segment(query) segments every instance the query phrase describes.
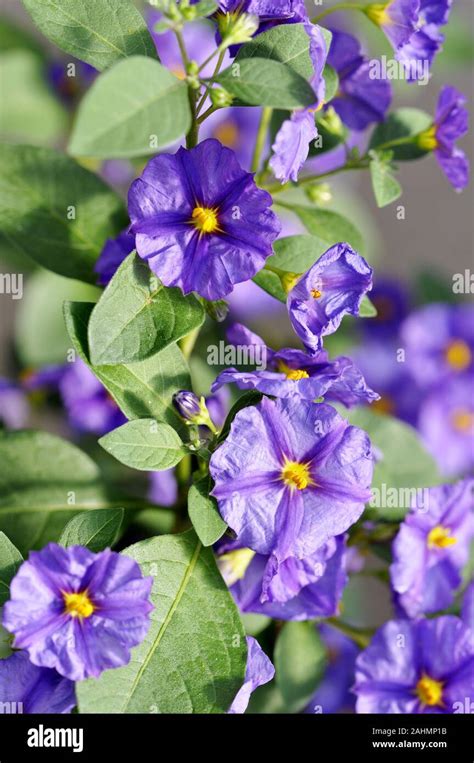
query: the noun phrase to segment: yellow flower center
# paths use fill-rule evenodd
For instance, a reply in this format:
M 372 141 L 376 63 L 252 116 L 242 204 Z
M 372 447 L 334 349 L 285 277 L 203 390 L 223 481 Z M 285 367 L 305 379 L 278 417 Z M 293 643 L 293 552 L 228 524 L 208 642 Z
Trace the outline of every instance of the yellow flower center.
M 395 410 L 395 405 L 393 401 L 390 397 L 385 395 L 380 397 L 380 399 L 375 401 L 371 404 L 371 408 L 376 410 L 378 413 L 388 415 L 394 414 Z
M 322 292 L 319 289 L 313 288 L 310 291 L 311 295 L 314 299 L 318 299 L 322 296 Z
M 203 233 L 213 233 L 220 230 L 219 225 L 218 217 L 216 209 L 206 208 L 198 206 L 192 211 L 192 223 Z
M 244 577 L 250 563 L 255 555 L 255 551 L 248 548 L 243 548 L 221 555 L 218 560 L 218 566 L 224 579 L 229 587 Z
M 471 362 L 472 356 L 471 351 L 467 343 L 462 340 L 456 339 L 449 343 L 445 351 L 445 357 L 448 364 L 456 371 L 462 371 L 467 369 Z
M 466 409 L 459 409 L 453 413 L 452 418 L 452 422 L 455 429 L 463 433 L 468 433 L 474 426 L 474 414 Z
M 390 25 L 392 21 L 388 13 L 388 9 L 391 4 L 390 2 L 388 3 L 373 3 L 366 7 L 365 12 L 368 18 L 375 24 L 379 26 L 385 26 Z
M 217 126 L 214 131 L 214 137 L 224 145 L 230 148 L 234 148 L 237 146 L 239 137 L 239 131 L 235 123 L 230 120 L 228 120 Z
M 442 706 L 443 682 L 435 680 L 424 674 L 418 682 L 416 686 L 415 692 L 422 703 L 423 704 L 429 706 Z
M 309 464 L 290 461 L 287 461 L 281 472 L 281 478 L 287 486 L 293 489 L 303 490 L 307 488 L 309 485 L 314 484 L 310 474 Z
M 87 591 L 72 593 L 63 593 L 65 608 L 64 612 L 74 617 L 87 618 L 92 615 L 96 608 L 89 598 Z
M 309 378 L 309 374 L 305 371 L 301 369 L 292 369 L 286 364 L 282 361 L 278 361 L 278 369 L 280 372 L 285 374 L 288 379 L 296 381 L 306 378 Z
M 446 548 L 453 545 L 457 542 L 457 538 L 450 535 L 451 533 L 450 529 L 441 525 L 436 525 L 429 533 L 427 539 L 427 544 L 430 549 L 437 548 Z
M 419 147 L 423 150 L 430 151 L 434 150 L 438 147 L 438 143 L 436 135 L 436 125 L 432 125 L 431 127 L 424 131 L 419 134 L 417 138 L 417 143 Z

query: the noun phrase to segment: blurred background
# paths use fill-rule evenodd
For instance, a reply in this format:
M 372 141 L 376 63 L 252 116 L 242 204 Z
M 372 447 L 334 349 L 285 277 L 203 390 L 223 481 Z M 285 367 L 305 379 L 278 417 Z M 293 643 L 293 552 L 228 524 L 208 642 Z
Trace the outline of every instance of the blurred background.
M 343 213 L 362 231 L 366 244 L 365 254 L 376 271 L 375 285 L 380 284 L 380 309 L 378 347 L 396 342 L 399 324 L 411 310 L 430 302 L 450 303 L 467 298 L 453 294 L 452 275 L 473 268 L 473 185 L 459 195 L 453 190 L 431 154 L 418 161 L 401 163 L 398 178 L 403 187 L 403 197 L 383 210 L 376 208 L 368 172 L 351 172 L 332 179 L 324 202 L 325 208 Z M 64 394 L 58 395 L 58 380 L 38 379 L 38 372 L 64 365 L 70 343 L 61 318 L 63 300 L 96 301 L 99 290 L 42 270 L 3 243 L 0 247 L 0 273 L 24 274 L 24 292 L 21 300 L 0 292 L 0 385 L 9 391 L 0 401 L 0 417 L 7 426 L 33 426 L 54 431 L 76 440 L 105 459 L 104 453 L 95 447 L 97 430 L 79 431 Z M 97 72 L 54 47 L 36 30 L 19 0 L 0 0 L 0 140 L 65 149 L 77 105 L 94 80 Z M 461 90 L 472 104 L 473 79 L 472 75 L 474 4 L 471 0 L 455 0 L 449 23 L 443 30 L 446 36 L 444 50 L 434 62 L 432 78 L 427 86 L 395 81 L 393 107 L 412 106 L 433 113 L 441 86 L 448 83 Z M 238 287 L 230 298 L 231 316 L 261 333 L 269 344 L 278 347 L 294 343 L 284 307 L 251 284 Z M 352 593 L 350 610 L 361 624 L 374 625 L 388 618 L 391 605 L 376 580 L 364 581 L 360 594 Z M 363 16 L 335 14 L 327 18 L 328 26 L 357 34 L 370 58 L 391 53 L 382 35 Z M 124 196 L 131 180 L 139 174 L 145 161 L 82 162 L 99 173 Z M 345 328 L 326 343 L 331 353 L 363 355 L 368 336 L 364 322 L 346 321 Z M 254 114 L 238 136 L 239 121 L 211 124 L 205 137 L 212 135 L 231 145 L 239 137 L 242 156 L 251 156 L 258 115 Z M 197 392 L 206 394 L 217 371 L 205 365 L 206 347 L 223 333 L 211 321 L 201 337 L 192 370 Z M 284 219 L 285 235 L 305 232 L 300 222 L 288 215 Z M 473 131 L 459 145 L 473 158 Z M 85 389 L 88 381 L 78 378 L 71 383 Z M 75 77 L 68 77 L 69 64 L 76 63 Z M 322 6 L 309 2 L 308 9 L 319 13 Z M 416 416 L 399 414 L 404 419 L 416 425 Z M 141 10 L 151 15 L 150 6 L 137 2 Z M 405 209 L 403 220 L 396 213 L 401 204 Z M 412 399 L 418 394 L 413 385 L 409 393 Z M 191 55 L 199 58 L 199 44 Z M 301 203 L 310 205 L 310 201 L 302 195 Z M 166 43 L 157 38 L 158 49 Z M 387 296 L 394 296 L 387 309 Z

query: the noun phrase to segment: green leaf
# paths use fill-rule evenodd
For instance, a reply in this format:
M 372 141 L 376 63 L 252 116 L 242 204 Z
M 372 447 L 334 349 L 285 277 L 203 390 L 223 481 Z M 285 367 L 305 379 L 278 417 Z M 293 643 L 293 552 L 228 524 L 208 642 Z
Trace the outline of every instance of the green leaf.
M 180 80 L 158 62 L 140 55 L 119 62 L 96 80 L 81 102 L 68 149 L 72 155 L 106 158 L 115 157 L 130 157 L 155 154 L 158 149 L 175 142 L 187 132 L 192 122 L 186 83 Z
M 329 103 L 335 96 L 338 91 L 339 87 L 339 78 L 337 73 L 335 69 L 326 63 L 323 71 L 323 75 L 325 82 L 326 89 L 325 90 L 324 102 Z
M 108 547 L 112 547 L 117 541 L 124 514 L 124 509 L 118 508 L 116 509 L 104 509 L 80 513 L 71 519 L 64 529 L 58 541 L 60 545 L 67 546 L 80 545 L 88 548 L 93 552 L 98 552 Z
M 375 464 L 372 486 L 373 500 L 368 508 L 368 516 L 378 519 L 384 519 L 396 522 L 402 520 L 407 512 L 417 488 L 427 488 L 441 483 L 442 479 L 433 458 L 428 454 L 417 433 L 412 427 L 392 417 L 374 412 L 367 408 L 359 408 L 344 414 L 354 426 L 358 426 L 368 432 L 372 443 L 382 456 Z
M 289 272 L 298 274 L 306 272 L 328 248 L 327 242 L 315 236 L 307 235 L 298 235 L 283 238 L 278 240 L 274 243 L 274 254 L 266 260 L 268 265 Z M 261 288 L 280 301 L 286 303 L 287 297 L 278 275 L 263 268 L 253 279 Z
M 2 101 L 9 106 L 2 109 L 0 120 L 0 134 L 3 141 L 19 143 L 23 142 L 41 145 L 52 145 L 58 142 L 66 131 L 68 120 L 67 113 L 46 83 L 44 75 L 44 64 L 36 54 L 27 50 L 11 50 L 0 55 L 0 80 L 2 84 Z
M 226 713 L 243 682 L 246 664 L 246 640 L 237 609 L 217 569 L 211 550 L 203 549 L 194 532 L 148 539 L 129 548 L 123 553 L 139 562 L 144 575 L 153 575 L 154 581 L 151 599 L 155 607 L 151 614 L 151 627 L 145 640 L 133 650 L 132 661 L 126 666 L 104 672 L 98 679 L 91 679 L 77 684 L 78 703 L 81 713 Z
M 430 127 L 433 122 L 433 117 L 427 113 L 415 108 L 408 107 L 399 109 L 389 114 L 385 121 L 376 127 L 371 137 L 369 149 L 384 147 L 386 143 L 403 138 L 417 135 Z M 409 144 L 390 147 L 395 161 L 413 160 L 424 156 L 429 152 L 419 148 L 414 142 Z
M 351 221 L 339 213 L 328 210 L 291 204 L 285 202 L 284 206 L 296 214 L 309 232 L 320 239 L 327 241 L 328 247 L 341 242 L 347 242 L 356 250 L 363 255 L 365 247 L 361 233 Z M 274 204 L 278 204 L 277 197 Z
M 205 314 L 201 305 L 193 295 L 185 297 L 179 288 L 166 288 L 154 277 L 149 267 L 133 252 L 122 264 L 112 279 L 92 313 L 89 324 L 89 343 L 91 362 L 96 365 L 128 363 L 145 359 L 186 335 L 203 323 Z
M 359 317 L 364 318 L 372 318 L 377 316 L 377 310 L 375 306 L 366 294 L 362 300 L 360 304 L 359 313 Z
M 205 475 L 193 483 L 188 492 L 188 512 L 196 532 L 200 540 L 205 547 L 211 546 L 220 539 L 227 529 L 227 525 L 220 515 L 218 509 L 216 500 L 209 494 L 212 488 L 212 481 L 209 475 Z
M 239 62 L 251 58 L 270 59 L 286 65 L 306 80 L 310 79 L 315 73 L 309 52 L 309 38 L 303 24 L 288 24 L 276 26 L 263 33 L 258 35 L 240 48 L 235 61 Z M 332 36 L 328 29 L 320 28 L 325 39 L 328 50 Z
M 86 303 L 65 303 L 64 307 L 66 324 L 70 338 L 77 353 L 86 363 L 109 392 L 126 417 L 130 419 L 151 418 L 166 422 L 186 437 L 187 428 L 172 403 L 173 395 L 181 389 L 191 389 L 191 380 L 186 362 L 179 348 L 173 344 L 148 359 L 134 363 L 121 365 L 93 367 L 90 363 L 88 354 L 87 335 L 88 322 L 94 305 Z
M 23 557 L 16 547 L 3 532 L 0 532 L 0 607 L 8 600 L 10 595 L 9 590 L 10 583 L 17 571 L 23 561 Z
M 65 362 L 67 351 L 71 345 L 64 322 L 63 309 L 63 300 L 90 301 L 98 299 L 101 290 L 88 284 L 59 276 L 49 271 L 39 270 L 29 277 L 24 287 L 23 299 L 18 302 L 15 325 L 15 345 L 23 365 L 32 368 L 53 364 L 60 364 Z
M 287 712 L 296 713 L 303 709 L 310 699 L 316 688 L 319 681 L 323 674 L 326 663 L 326 650 L 314 624 L 310 622 L 288 622 L 284 626 L 279 635 L 275 646 L 274 659 L 276 674 L 276 683 L 280 690 L 284 700 Z
M 52 434 L 36 431 L 0 432 L 0 461 L 2 468 L 0 479 L 0 527 L 23 554 L 31 548 L 40 548 L 48 542 L 57 540 L 65 525 L 74 515 L 83 510 L 120 506 L 112 497 L 102 481 L 98 468 L 88 456 L 72 444 Z
M 392 173 L 391 162 L 384 158 L 382 152 L 371 151 L 372 158 L 370 162 L 370 169 L 372 186 L 377 205 L 380 208 L 387 206 L 401 196 L 402 192 L 402 188 Z
M 73 160 L 50 149 L 6 144 L 0 146 L 0 245 L 14 247 L 44 267 L 67 277 L 95 283 L 94 264 L 107 238 L 116 236 L 125 225 L 127 219 L 122 201 L 105 183 L 92 173 L 81 167 Z
M 134 55 L 144 55 L 156 57 L 156 50 L 143 18 L 129 0 L 51 0 L 22 0 L 36 25 L 44 35 L 64 51 L 90 64 L 101 71 L 123 57 Z
M 280 109 L 296 109 L 313 105 L 315 100 L 315 94 L 309 83 L 291 67 L 274 60 L 261 58 L 247 58 L 233 65 L 221 73 L 216 80 L 230 93 L 245 105 L 260 105 Z
M 186 451 L 180 438 L 173 428 L 167 424 L 157 422 L 151 418 L 130 421 L 99 439 L 99 444 L 109 453 L 120 462 L 132 468 L 145 471 L 160 471 L 174 467 L 185 455 Z

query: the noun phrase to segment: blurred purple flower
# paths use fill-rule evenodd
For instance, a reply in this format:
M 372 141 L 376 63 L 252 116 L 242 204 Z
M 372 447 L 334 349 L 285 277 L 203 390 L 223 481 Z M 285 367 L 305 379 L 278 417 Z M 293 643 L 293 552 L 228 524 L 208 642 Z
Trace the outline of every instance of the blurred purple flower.
M 133 182 L 129 192 L 129 211 L 132 222 L 131 231 L 136 234 L 136 246 L 139 256 L 148 260 L 151 270 L 168 286 L 179 286 L 185 294 L 195 291 L 206 299 L 217 300 L 228 294 L 236 283 L 247 280 L 263 267 L 281 227 L 277 217 L 270 209 L 272 198 L 268 193 L 257 188 L 252 175 L 241 169 L 233 152 L 213 140 L 207 140 L 190 150 L 180 149 L 175 155 L 163 154 L 152 159 L 144 170 L 142 177 Z
M 433 487 L 427 491 L 422 503 L 415 503 L 402 524 L 393 544 L 393 562 L 390 569 L 392 586 L 396 594 L 397 603 L 410 618 L 448 608 L 453 602 L 455 592 L 461 584 L 461 572 L 468 559 L 471 539 L 474 535 L 474 480 L 468 479 L 456 484 Z
M 0 659 L 0 704 L 4 713 L 6 707 L 12 708 L 10 712 L 15 713 L 33 714 L 70 713 L 76 703 L 74 688 L 74 683 L 61 675 L 53 669 L 37 666 L 31 662 L 26 652 L 18 650 L 5 659 Z
M 5 378 L 0 377 L 0 430 L 3 425 L 7 429 L 19 429 L 24 427 L 28 421 L 29 413 L 29 406 L 27 398 L 24 391 L 21 386 Z
M 345 314 L 358 315 L 361 302 L 366 293 L 372 288 L 372 269 L 361 256 L 346 243 L 339 243 L 327 250 L 316 262 L 298 281 L 288 294 L 287 305 L 292 326 L 309 352 L 315 353 L 321 349 L 324 336 L 336 332 Z
M 47 73 L 47 77 L 53 89 L 65 106 L 72 108 L 98 75 L 98 71 L 91 65 L 85 62 L 77 60 L 71 61 L 66 61 L 53 61 L 48 66 Z
M 110 281 L 119 267 L 126 258 L 135 248 L 135 236 L 123 230 L 115 239 L 107 239 L 99 257 L 96 262 L 94 268 L 94 272 L 98 274 L 97 283 L 102 286 L 106 286 Z
M 418 428 L 427 448 L 435 459 L 442 474 L 448 477 L 461 476 L 470 472 L 474 466 L 474 374 L 464 374 L 456 378 L 440 383 L 421 404 L 418 420 Z
M 433 150 L 436 158 L 447 178 L 456 191 L 461 191 L 468 185 L 469 181 L 470 164 L 465 152 L 456 146 L 454 142 L 467 134 L 469 127 L 468 123 L 469 115 L 465 105 L 467 101 L 466 96 L 452 86 L 446 85 L 441 90 L 436 108 L 434 124 L 430 129 L 420 135 L 418 139 L 420 146 L 429 150 Z
M 472 630 L 474 630 L 474 580 L 469 585 L 465 591 L 463 599 L 461 615 L 464 623 Z
M 174 467 L 163 471 L 149 473 L 150 482 L 147 497 L 150 501 L 157 505 L 167 507 L 172 506 L 176 503 L 178 495 L 178 487 Z
M 343 122 L 350 128 L 354 130 L 364 130 L 370 123 L 383 121 L 392 99 L 392 89 L 390 83 L 384 80 L 377 80 L 370 76 L 370 63 L 362 54 L 358 40 L 348 33 L 332 30 L 332 38 L 327 61 L 336 71 L 339 77 L 339 90 L 331 104 Z
M 242 714 L 246 711 L 251 695 L 256 688 L 269 682 L 273 679 L 275 672 L 274 667 L 267 655 L 265 654 L 256 639 L 248 636 L 246 639 L 248 651 L 245 679 L 244 683 L 236 695 L 228 712 L 230 714 Z
M 353 641 L 334 628 L 323 623 L 319 627 L 319 633 L 327 649 L 328 665 L 316 691 L 306 709 L 306 713 L 334 713 L 354 710 L 355 698 L 351 690 L 353 682 L 355 667 L 355 661 L 359 650 Z
M 450 305 L 444 304 L 429 304 L 415 311 L 406 319 L 401 328 L 402 345 L 405 349 L 407 367 L 422 388 L 437 387 L 452 378 L 474 370 L 474 306 L 469 304 Z
M 389 621 L 377 631 L 371 643 L 358 657 L 356 663 L 356 683 L 354 689 L 357 696 L 356 709 L 358 713 L 408 714 L 413 713 L 468 713 L 474 669 L 474 642 L 471 632 L 458 617 L 444 616 L 432 620 L 410 620 Z
M 51 543 L 38 552 L 31 552 L 28 560 L 21 565 L 10 585 L 11 598 L 3 608 L 3 626 L 15 635 L 14 647 L 26 650 L 35 665 L 55 669 L 62 675 L 75 681 L 98 676 L 105 670 L 127 664 L 130 659 L 130 648 L 142 642 L 149 628 L 149 614 L 153 607 L 149 600 L 153 579 L 143 577 L 139 566 L 135 561 L 108 549 L 96 554 L 81 546 L 64 547 Z
M 377 311 L 377 315 L 372 318 L 362 319 L 359 324 L 366 336 L 384 339 L 396 336 L 403 321 L 407 316 L 409 311 L 410 299 L 406 286 L 397 279 L 388 277 L 375 278 L 370 299 Z

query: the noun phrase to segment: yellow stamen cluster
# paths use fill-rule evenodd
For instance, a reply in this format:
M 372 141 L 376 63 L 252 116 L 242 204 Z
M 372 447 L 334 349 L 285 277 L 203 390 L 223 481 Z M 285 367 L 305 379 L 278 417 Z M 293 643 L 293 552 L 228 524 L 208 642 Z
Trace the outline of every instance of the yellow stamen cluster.
M 450 367 L 457 371 L 463 371 L 467 369 L 471 363 L 472 357 L 471 351 L 468 345 L 464 340 L 457 339 L 450 342 L 446 348 L 445 353 L 445 357 L 447 362 Z
M 217 126 L 212 135 L 225 146 L 230 148 L 234 148 L 237 146 L 239 137 L 239 131 L 235 123 L 229 120 Z
M 439 548 L 446 548 L 452 546 L 457 542 L 457 538 L 450 535 L 450 529 L 441 525 L 436 525 L 429 533 L 427 539 L 427 544 L 430 549 Z
M 452 424 L 456 430 L 462 433 L 469 433 L 474 427 L 474 413 L 466 409 L 457 409 L 452 415 Z
M 417 138 L 417 146 L 423 150 L 430 151 L 434 150 L 438 147 L 438 143 L 436 135 L 436 125 L 433 125 L 428 129 L 419 134 Z
M 301 369 L 294 369 L 290 368 L 287 364 L 282 361 L 278 361 L 278 369 L 280 372 L 285 374 L 287 378 L 291 380 L 298 381 L 305 378 L 309 378 L 309 374 L 305 371 Z
M 303 490 L 307 488 L 309 485 L 314 484 L 310 474 L 309 464 L 290 461 L 287 461 L 281 471 L 281 478 L 287 486 L 293 489 Z
M 243 548 L 226 553 L 219 557 L 218 564 L 220 570 L 228 586 L 231 586 L 244 577 L 250 563 L 255 555 L 255 551 L 248 548 Z
M 373 3 L 366 7 L 365 12 L 367 16 L 372 22 L 378 26 L 385 26 L 390 25 L 392 21 L 388 13 L 388 9 L 391 3 Z
M 219 225 L 217 210 L 210 208 L 206 208 L 198 206 L 192 211 L 192 223 L 204 234 L 213 233 L 220 230 Z
M 424 706 L 443 706 L 443 701 L 442 697 L 443 693 L 443 682 L 435 680 L 424 674 L 417 683 L 415 692 Z
M 87 591 L 82 592 L 68 593 L 67 592 L 63 593 L 64 604 L 65 606 L 64 612 L 74 617 L 87 618 L 91 616 L 96 608 L 89 597 Z
M 314 299 L 318 299 L 322 296 L 322 292 L 320 290 L 316 288 L 312 288 L 310 291 L 311 295 Z

